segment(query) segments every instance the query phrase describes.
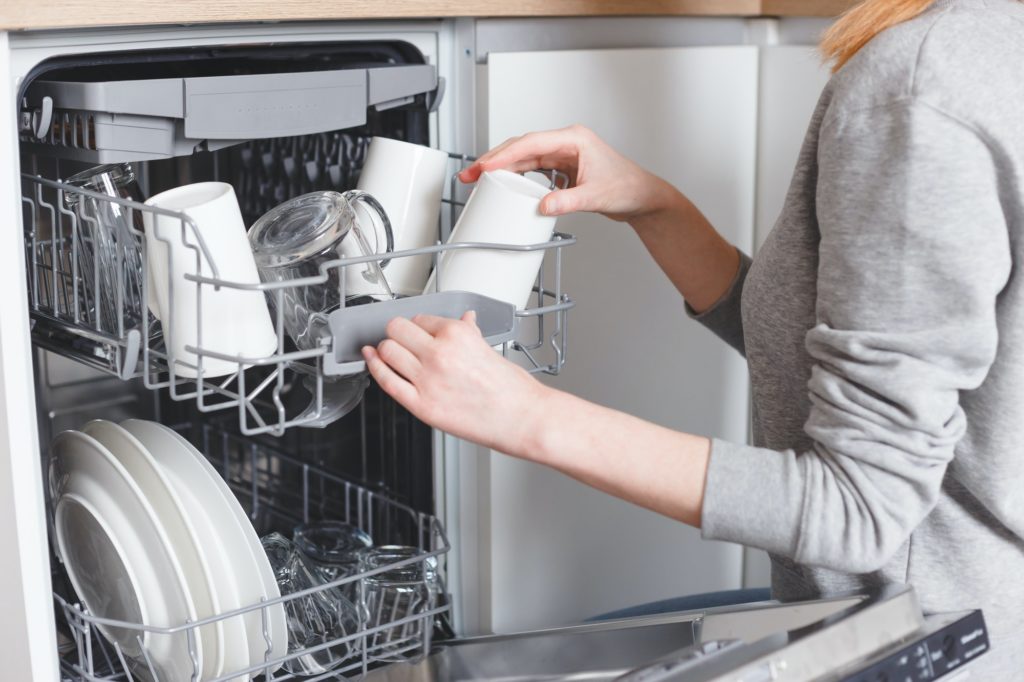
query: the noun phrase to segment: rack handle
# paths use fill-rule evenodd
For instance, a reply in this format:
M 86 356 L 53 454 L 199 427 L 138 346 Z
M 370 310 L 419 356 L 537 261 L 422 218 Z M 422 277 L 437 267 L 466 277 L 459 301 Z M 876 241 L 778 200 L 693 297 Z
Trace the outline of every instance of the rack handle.
M 447 291 L 413 297 L 378 302 L 368 305 L 345 307 L 331 313 L 328 320 L 332 338 L 332 348 L 323 358 L 324 375 L 344 376 L 362 372 L 366 368 L 360 352 L 364 345 L 376 345 L 386 337 L 386 325 L 395 317 L 411 317 L 417 314 L 427 314 L 456 320 L 472 309 L 477 315 L 477 324 L 488 344 L 494 346 L 513 341 L 516 336 L 518 320 L 514 305 L 471 292 Z

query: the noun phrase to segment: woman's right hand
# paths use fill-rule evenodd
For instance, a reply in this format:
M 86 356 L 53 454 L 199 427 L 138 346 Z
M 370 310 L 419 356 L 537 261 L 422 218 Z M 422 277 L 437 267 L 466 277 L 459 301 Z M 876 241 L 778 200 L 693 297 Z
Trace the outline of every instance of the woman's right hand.
M 488 152 L 459 174 L 460 179 L 465 183 L 475 182 L 483 172 L 499 169 L 521 172 L 543 169 L 553 169 L 565 173 L 571 179 L 569 188 L 552 192 L 545 197 L 540 206 L 541 213 L 554 216 L 575 212 L 595 212 L 619 221 L 631 222 L 663 207 L 678 192 L 667 183 L 617 152 L 590 130 L 579 124 L 562 129 L 531 133 L 508 140 Z

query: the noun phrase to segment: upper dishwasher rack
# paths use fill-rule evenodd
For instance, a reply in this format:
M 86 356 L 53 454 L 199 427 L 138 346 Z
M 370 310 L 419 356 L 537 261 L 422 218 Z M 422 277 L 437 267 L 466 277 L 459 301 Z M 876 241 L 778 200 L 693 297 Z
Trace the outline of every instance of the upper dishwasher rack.
M 298 72 L 99 81 L 93 82 L 38 80 L 29 85 L 22 102 L 20 122 L 21 135 L 25 150 L 98 164 L 169 158 L 190 154 L 197 149 L 214 150 L 245 140 L 301 135 L 360 126 L 366 122 L 368 106 L 381 110 L 406 104 L 419 95 L 437 92 L 439 83 L 435 66 L 422 64 Z
M 84 247 L 98 221 L 80 201 L 74 211 L 67 208 L 67 195 L 86 196 L 123 207 L 127 211 L 175 216 L 182 224 L 181 239 L 197 230 L 189 216 L 97 193 L 54 180 L 22 174 L 29 302 L 34 344 L 125 379 L 141 377 L 147 389 L 167 389 L 172 400 L 193 402 L 201 413 L 236 411 L 242 435 L 282 434 L 292 426 L 315 426 L 325 417 L 332 377 L 358 374 L 366 367 L 357 354 L 361 344 L 379 342 L 389 318 L 425 312 L 454 317 L 464 308 L 477 310 L 478 322 L 486 339 L 532 372 L 558 374 L 564 365 L 567 346 L 567 313 L 575 304 L 562 287 L 563 249 L 575 243 L 573 236 L 556 232 L 548 242 L 523 246 L 499 243 L 437 243 L 432 246 L 388 253 L 390 260 L 430 255 L 436 270 L 442 266 L 441 253 L 456 250 L 488 250 L 543 253 L 543 263 L 527 306 L 519 311 L 510 304 L 463 292 L 441 292 L 337 310 L 331 313 L 332 340 L 310 350 L 293 350 L 283 329 L 281 295 L 285 288 L 314 287 L 327 281 L 329 270 L 340 270 L 339 282 L 345 282 L 344 269 L 375 257 L 341 258 L 321 265 L 321 275 L 283 282 L 245 284 L 187 273 L 184 279 L 196 283 L 197 311 L 201 309 L 201 299 L 217 288 L 257 290 L 276 299 L 277 350 L 266 357 L 229 356 L 198 346 L 185 348 L 201 358 L 213 358 L 237 364 L 237 371 L 224 378 L 190 378 L 179 371 L 186 364 L 167 350 L 149 317 L 144 315 L 141 328 L 129 328 L 123 319 L 126 308 L 145 310 L 150 280 L 146 251 L 150 240 L 142 231 L 132 230 L 142 250 L 142 291 L 129 290 L 122 274 L 111 278 L 118 307 L 113 324 L 95 312 L 102 293 L 83 275 L 100 267 Z M 464 202 L 457 200 L 459 183 L 454 174 L 469 158 L 454 154 L 450 156 L 452 178 L 440 225 L 453 225 Z M 216 260 L 206 252 L 206 259 L 216 271 Z M 198 339 L 202 339 L 202 320 L 197 318 Z

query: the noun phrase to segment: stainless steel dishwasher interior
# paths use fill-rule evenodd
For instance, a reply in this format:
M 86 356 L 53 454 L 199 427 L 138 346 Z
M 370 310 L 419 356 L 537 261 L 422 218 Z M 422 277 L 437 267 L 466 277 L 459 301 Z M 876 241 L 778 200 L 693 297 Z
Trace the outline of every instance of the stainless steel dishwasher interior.
M 611 627 L 583 626 L 519 635 L 478 638 L 442 648 L 417 664 L 397 664 L 371 672 L 366 682 L 431 682 L 443 680 L 508 680 L 525 681 L 559 679 L 611 680 L 632 669 L 695 643 L 695 629 L 700 613 L 682 615 L 675 621 L 643 625 L 621 620 Z
M 627 619 L 511 635 L 472 638 L 445 643 L 429 657 L 415 664 L 398 664 L 374 671 L 365 679 L 375 682 L 426 682 L 484 680 L 500 680 L 504 682 L 538 682 L 542 680 L 613 680 L 632 670 L 701 642 L 736 639 L 751 643 L 776 634 L 803 628 L 858 604 L 863 598 L 854 597 L 792 604 L 764 603 Z

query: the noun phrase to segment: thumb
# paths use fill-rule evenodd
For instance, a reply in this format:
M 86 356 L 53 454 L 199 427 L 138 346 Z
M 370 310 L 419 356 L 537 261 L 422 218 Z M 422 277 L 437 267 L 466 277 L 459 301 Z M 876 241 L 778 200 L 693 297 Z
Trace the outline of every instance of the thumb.
M 541 200 L 540 209 L 542 214 L 550 216 L 558 216 L 580 211 L 593 211 L 595 202 L 590 189 L 585 186 L 578 186 L 572 188 L 552 191 Z
M 469 310 L 462 315 L 462 321 L 469 322 L 476 328 L 477 313 L 473 310 Z

